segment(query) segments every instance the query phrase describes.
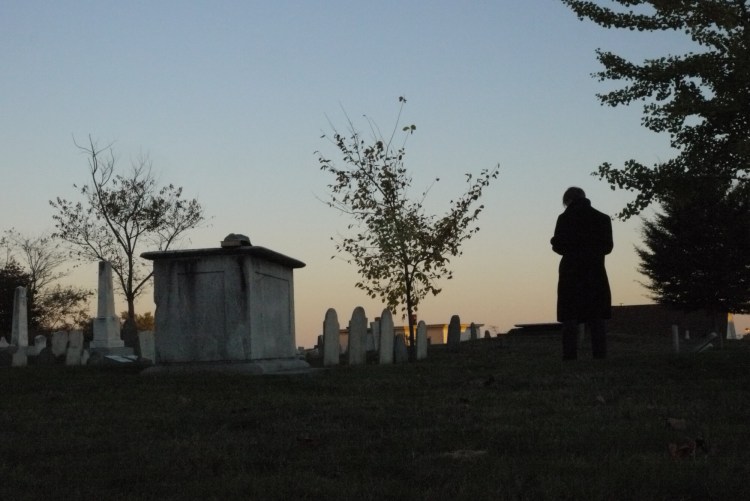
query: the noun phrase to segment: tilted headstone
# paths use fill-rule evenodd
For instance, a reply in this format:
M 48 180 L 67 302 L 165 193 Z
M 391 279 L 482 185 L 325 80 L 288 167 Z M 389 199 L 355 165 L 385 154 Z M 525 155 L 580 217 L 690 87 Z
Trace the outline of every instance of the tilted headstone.
M 65 364 L 69 366 L 76 366 L 82 364 L 82 356 L 84 340 L 82 331 L 71 331 L 68 335 L 68 346 L 66 352 Z
M 394 328 L 392 314 L 389 309 L 384 309 L 380 318 L 380 328 L 379 363 L 382 364 L 392 364 L 394 355 Z
M 326 313 L 323 326 L 323 362 L 324 366 L 331 366 L 338 365 L 340 360 L 340 327 L 335 309 L 329 308 Z
M 365 338 L 368 324 L 364 308 L 358 306 L 353 312 L 349 325 L 348 348 L 348 361 L 349 365 L 361 365 L 365 363 Z
M 68 340 L 68 331 L 57 331 L 53 332 L 51 342 L 51 350 L 54 357 L 59 357 L 65 354 L 67 350 Z
M 11 344 L 20 348 L 24 348 L 28 346 L 28 324 L 27 295 L 25 287 L 20 286 L 15 289 L 12 321 Z
M 472 322 L 470 325 L 470 341 L 474 341 L 478 339 L 478 329 L 475 323 Z
M 457 315 L 453 315 L 450 320 L 448 328 L 447 343 L 447 347 L 448 351 L 455 352 L 459 350 L 461 331 L 460 317 Z
M 99 261 L 99 268 L 97 317 L 93 319 L 93 327 L 94 335 L 91 344 L 91 348 L 115 348 L 124 347 L 124 343 L 120 337 L 120 321 L 115 312 L 114 299 L 114 293 L 111 264 L 106 261 Z
M 152 363 L 156 363 L 155 344 L 155 340 L 153 331 L 140 331 L 138 334 L 138 352 L 141 359 L 149 361 Z
M 422 320 L 420 320 L 417 326 L 416 337 L 416 360 L 422 360 L 427 358 L 427 349 L 428 345 L 427 338 L 427 328 L 426 323 Z
M 408 350 L 406 344 L 405 339 L 403 334 L 398 334 L 394 340 L 394 363 L 401 363 L 408 362 Z

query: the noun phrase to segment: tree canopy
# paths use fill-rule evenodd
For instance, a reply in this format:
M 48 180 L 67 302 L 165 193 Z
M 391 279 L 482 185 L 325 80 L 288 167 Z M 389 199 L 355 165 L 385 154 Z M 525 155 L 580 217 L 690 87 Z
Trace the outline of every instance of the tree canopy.
M 675 187 L 694 185 L 696 181 L 747 182 L 750 168 L 750 2 L 743 0 L 613 0 L 606 3 L 619 4 L 619 8 L 603 7 L 603 1 L 561 0 L 582 19 L 588 19 L 603 27 L 644 31 L 669 31 L 682 32 L 696 44 L 697 51 L 633 62 L 611 52 L 597 49 L 597 58 L 605 68 L 594 75 L 601 81 L 617 81 L 625 84 L 622 88 L 597 96 L 602 104 L 613 106 L 627 105 L 639 101 L 643 102 L 643 125 L 654 132 L 669 134 L 671 146 L 678 152 L 674 158 L 648 166 L 633 159 L 627 161 L 622 168 L 615 168 L 609 163 L 601 164 L 596 174 L 613 188 L 636 192 L 636 196 L 618 215 L 624 219 L 635 215 L 654 201 L 661 201 Z
M 59 197 L 50 203 L 57 212 L 53 217 L 57 231 L 55 235 L 73 246 L 79 259 L 90 261 L 109 261 L 118 284 L 127 302 L 129 319 L 135 321 L 134 300 L 142 293 L 152 274 L 139 257 L 140 249 L 146 247 L 150 250 L 168 250 L 189 230 L 199 225 L 204 220 L 203 209 L 197 199 L 185 200 L 182 195 L 182 188 L 169 184 L 160 188 L 151 170 L 151 161 L 143 156 L 132 163 L 130 172 L 124 175 L 116 173 L 116 160 L 111 144 L 101 148 L 89 137 L 89 144 L 77 147 L 88 156 L 89 164 L 89 182 L 78 189 L 83 201 L 74 202 Z
M 349 255 L 348 262 L 357 266 L 361 278 L 355 285 L 373 298 L 381 298 L 393 312 L 400 305 L 408 317 L 410 344 L 414 346 L 414 315 L 423 299 L 429 294 L 435 295 L 441 292 L 437 281 L 451 278 L 450 259 L 461 255 L 461 244 L 479 230 L 475 223 L 484 207 L 478 203 L 484 188 L 499 175 L 499 168 L 482 170 L 476 180 L 472 174 L 465 174 L 469 188 L 463 195 L 450 202 L 448 211 L 441 217 L 425 213 L 424 204 L 428 189 L 415 199 L 409 197 L 412 179 L 404 164 L 406 139 L 417 130 L 413 124 L 399 129 L 400 114 L 406 101 L 402 96 L 396 125 L 389 137 L 383 136 L 371 122 L 372 139 L 368 141 L 348 120 L 348 134 L 342 134 L 334 129 L 331 139 L 341 157 L 339 163 L 318 152 L 320 168 L 333 175 L 328 205 L 352 217 L 353 222 L 346 228 L 351 232 L 336 241 L 336 251 Z M 403 134 L 403 141 L 396 146 L 398 133 Z

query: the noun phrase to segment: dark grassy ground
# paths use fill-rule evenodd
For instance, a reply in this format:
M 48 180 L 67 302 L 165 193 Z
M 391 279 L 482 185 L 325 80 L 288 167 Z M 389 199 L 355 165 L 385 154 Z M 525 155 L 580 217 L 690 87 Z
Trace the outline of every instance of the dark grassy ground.
M 461 353 L 449 355 L 435 346 L 425 362 L 392 366 L 339 367 L 309 376 L 253 376 L 208 374 L 144 376 L 131 369 L 33 367 L 3 370 L 0 410 L 0 499 L 657 499 L 750 499 L 750 342 L 732 342 L 725 350 L 693 355 L 672 355 L 670 339 L 610 336 L 610 359 L 561 362 L 557 338 L 495 339 L 463 344 Z M 674 459 L 668 450 L 685 446 L 687 457 Z M 687 454 L 694 440 L 699 439 L 694 454 Z

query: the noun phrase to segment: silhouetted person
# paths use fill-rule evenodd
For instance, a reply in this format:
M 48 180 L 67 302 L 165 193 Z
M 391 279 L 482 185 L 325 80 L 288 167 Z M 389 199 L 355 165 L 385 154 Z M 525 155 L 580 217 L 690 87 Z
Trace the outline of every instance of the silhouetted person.
M 571 187 L 566 190 L 563 197 L 564 212 L 558 217 L 553 238 L 551 240 L 553 250 L 562 256 L 559 267 L 557 318 L 563 325 L 563 359 L 572 360 L 577 358 L 577 337 L 579 324 L 587 324 L 591 333 L 592 350 L 594 358 L 606 358 L 605 319 L 611 318 L 611 294 L 605 266 L 605 256 L 613 250 L 612 227 L 610 217 L 592 207 L 583 190 L 577 187 Z

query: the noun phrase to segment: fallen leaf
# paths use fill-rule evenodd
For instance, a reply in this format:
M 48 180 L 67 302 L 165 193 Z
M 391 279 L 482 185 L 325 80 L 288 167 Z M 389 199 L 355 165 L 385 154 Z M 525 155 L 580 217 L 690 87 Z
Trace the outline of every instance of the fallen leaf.
M 687 429 L 687 423 L 685 419 L 671 418 L 666 418 L 666 422 L 668 426 L 676 430 L 683 431 Z

